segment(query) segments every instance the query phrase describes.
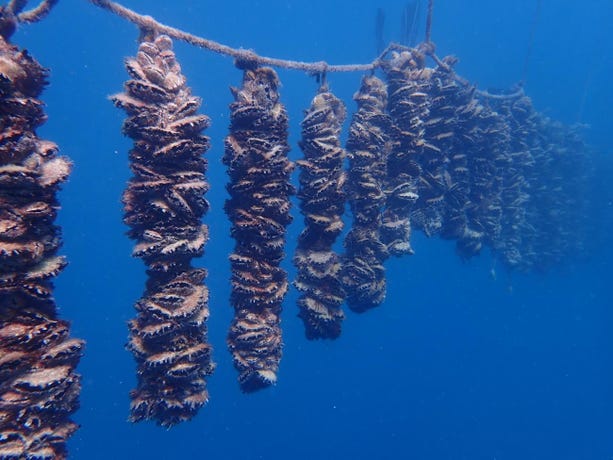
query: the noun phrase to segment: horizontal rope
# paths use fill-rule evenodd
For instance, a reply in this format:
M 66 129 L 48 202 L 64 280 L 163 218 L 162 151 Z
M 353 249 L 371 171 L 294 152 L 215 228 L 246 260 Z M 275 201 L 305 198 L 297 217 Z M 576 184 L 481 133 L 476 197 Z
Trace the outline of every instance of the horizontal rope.
M 167 35 L 171 37 L 214 52 L 232 57 L 240 61 L 249 62 L 255 62 L 259 64 L 283 68 L 300 70 L 310 73 L 343 72 L 368 71 L 377 68 L 380 64 L 380 58 L 375 59 L 372 63 L 364 64 L 331 65 L 323 61 L 317 62 L 306 62 L 274 58 L 261 56 L 250 50 L 236 49 L 226 45 L 188 33 L 183 31 L 160 23 L 149 16 L 141 15 L 115 2 L 104 0 L 89 0 L 94 4 L 119 16 L 135 24 L 140 28 L 154 30 Z

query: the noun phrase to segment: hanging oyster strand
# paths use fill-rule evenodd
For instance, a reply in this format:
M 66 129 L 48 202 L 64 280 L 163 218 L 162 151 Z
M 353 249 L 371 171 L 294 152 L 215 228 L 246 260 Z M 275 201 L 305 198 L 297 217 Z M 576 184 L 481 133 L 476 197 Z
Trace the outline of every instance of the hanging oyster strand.
M 439 234 L 445 239 L 455 239 L 457 252 L 464 260 L 479 253 L 485 243 L 491 242 L 500 226 L 500 181 L 496 177 L 497 165 L 505 158 L 504 132 L 498 131 L 500 118 L 496 113 L 483 107 L 474 97 L 475 90 L 474 86 L 459 84 L 452 68 L 458 59 L 446 56 L 432 72 L 428 94 L 429 112 L 424 124 L 424 150 L 418 161 L 423 172 L 419 184 L 419 198 L 411 215 L 413 223 L 428 236 Z
M 473 96 L 469 102 L 459 93 L 460 98 L 456 101 L 458 120 L 458 132 L 453 144 L 459 148 L 451 157 L 450 170 L 451 176 L 456 183 L 461 196 L 465 198 L 462 226 L 456 234 L 456 251 L 462 259 L 468 259 L 480 253 L 485 244 L 494 247 L 494 242 L 498 240 L 502 225 L 502 168 L 509 163 L 508 129 L 499 114 L 484 106 Z M 447 205 L 448 215 L 448 222 L 452 222 L 455 216 L 454 211 L 457 207 Z M 464 174 L 464 163 L 468 169 L 469 174 Z
M 137 241 L 132 256 L 142 258 L 147 266 L 148 281 L 143 297 L 136 302 L 137 317 L 129 323 L 130 335 L 128 346 L 137 361 L 138 386 L 131 393 L 131 421 L 151 420 L 168 427 L 192 418 L 208 399 L 205 379 L 215 369 L 211 359 L 211 348 L 207 341 L 208 291 L 203 282 L 206 276 L 206 270 L 191 267 L 191 258 L 202 256 L 208 236 L 208 229 L 200 220 L 210 207 L 204 196 L 209 187 L 205 177 L 206 161 L 201 155 L 209 148 L 209 139 L 200 133 L 209 125 L 208 117 L 197 113 L 201 103 L 200 99 L 192 95 L 173 52 L 169 36 L 143 33 L 136 58 L 126 59 L 126 67 L 131 78 L 125 84 L 125 92 L 112 97 L 113 102 L 129 114 L 123 126 L 124 133 L 135 141 L 130 154 L 132 177 L 124 194 L 125 213 L 124 222 L 130 226 L 129 236 Z
M 10 32 L 3 18 L 0 39 L 0 457 L 8 459 L 61 459 L 66 457 L 66 441 L 78 427 L 69 417 L 79 407 L 80 376 L 74 372 L 82 353 L 83 341 L 69 337 L 69 323 L 58 318 L 51 280 L 67 265 L 64 257 L 56 255 L 61 243 L 60 228 L 54 224 L 59 207 L 57 192 L 70 173 L 71 164 L 67 158 L 57 155 L 58 149 L 55 143 L 38 138 L 35 130 L 47 120 L 42 103 L 38 98 L 46 84 L 47 72 L 26 52 L 7 42 Z
M 230 132 L 225 141 L 225 153 L 223 158 L 229 177 L 227 188 L 230 196 L 225 205 L 225 210 L 231 222 L 231 234 L 236 243 L 234 251 L 230 256 L 232 275 L 231 302 L 235 311 L 228 338 L 228 344 L 238 371 L 240 388 L 246 392 L 252 392 L 275 383 L 282 352 L 282 341 L 279 316 L 288 285 L 286 272 L 280 267 L 284 254 L 286 227 L 291 222 L 289 197 L 294 191 L 289 181 L 293 165 L 288 159 L 288 120 L 286 112 L 279 99 L 279 80 L 273 69 L 265 67 L 255 67 L 243 61 L 243 82 L 241 88 L 231 88 L 235 101 L 231 105 Z
M 470 187 L 470 173 L 468 155 L 470 148 L 466 146 L 464 133 L 471 118 L 474 87 L 457 84 L 452 66 L 457 60 L 447 57 L 433 70 L 431 80 L 429 117 L 425 123 L 427 152 L 421 163 L 425 173 L 420 182 L 420 199 L 417 207 L 421 208 L 413 214 L 413 222 L 419 225 L 428 236 L 437 234 L 444 238 L 459 240 L 467 234 L 467 226 L 466 209 Z
M 341 306 L 344 300 L 344 292 L 341 282 L 341 259 L 332 247 L 343 228 L 342 217 L 345 199 L 344 187 L 346 176 L 343 167 L 345 152 L 340 143 L 340 132 L 346 116 L 345 106 L 324 84 L 313 100 L 302 122 L 302 135 L 300 146 L 305 158 L 297 162 L 300 169 L 298 197 L 305 227 L 299 236 L 296 252 L 293 260 L 297 270 L 295 285 L 301 295 L 298 301 L 299 315 L 304 322 L 307 339 L 339 337 L 344 316 Z
M 384 301 L 386 294 L 386 284 L 384 262 L 388 256 L 387 246 L 381 241 L 382 214 L 386 203 L 386 197 L 384 191 L 387 172 L 387 156 L 394 146 L 391 138 L 392 126 L 390 117 L 386 114 L 387 98 L 387 89 L 385 83 L 375 76 L 365 76 L 362 80 L 360 89 L 354 96 L 358 109 L 351 122 L 347 144 L 347 154 L 349 158 L 348 180 L 346 185 L 347 195 L 353 218 L 352 226 L 344 241 L 345 251 L 342 280 L 346 292 L 348 305 L 353 311 L 362 312 L 379 305 Z
M 422 171 L 418 161 L 424 149 L 424 124 L 429 112 L 428 94 L 430 77 L 432 69 L 425 67 L 425 56 L 415 49 L 393 53 L 390 59 L 383 64 L 388 82 L 388 109 L 394 125 L 393 136 L 397 142 L 394 149 L 389 153 L 387 162 L 386 203 L 382 218 L 381 239 L 386 246 L 390 255 L 398 256 L 414 253 L 410 243 L 411 227 L 410 216 L 418 197 L 419 183 Z

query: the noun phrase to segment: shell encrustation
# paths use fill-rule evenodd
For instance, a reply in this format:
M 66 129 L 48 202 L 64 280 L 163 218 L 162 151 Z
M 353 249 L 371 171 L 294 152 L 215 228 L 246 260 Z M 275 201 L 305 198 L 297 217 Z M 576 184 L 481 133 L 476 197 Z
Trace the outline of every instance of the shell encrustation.
M 333 245 L 344 226 L 342 218 L 345 200 L 344 185 L 347 177 L 344 169 L 345 151 L 340 144 L 340 133 L 346 114 L 345 105 L 324 86 L 314 98 L 302 122 L 302 137 L 300 143 L 305 158 L 298 161 L 300 171 L 298 196 L 305 226 L 299 237 L 296 252 L 293 260 L 298 272 L 294 284 L 301 294 L 298 304 L 308 339 L 339 337 L 344 316 L 341 307 L 345 297 L 340 277 L 341 269 L 341 258 L 333 249 Z
M 57 155 L 58 149 L 55 143 L 38 138 L 35 130 L 47 120 L 39 97 L 46 83 L 47 73 L 29 54 L 8 43 L 0 36 L 0 458 L 57 459 L 66 458 L 66 441 L 78 427 L 69 417 L 79 407 L 80 376 L 74 372 L 82 353 L 83 341 L 70 337 L 69 324 L 58 318 L 52 281 L 66 265 L 65 258 L 56 254 L 61 245 L 60 228 L 54 224 L 59 207 L 57 192 L 70 173 L 71 163 L 67 158 Z
M 138 386 L 131 394 L 131 421 L 151 419 L 164 426 L 170 426 L 191 418 L 208 399 L 205 378 L 212 373 L 211 346 L 207 343 L 208 291 L 204 283 L 206 270 L 191 267 L 191 259 L 202 255 L 208 236 L 207 227 L 200 222 L 210 206 L 204 196 L 209 187 L 205 177 L 207 162 L 202 156 L 209 146 L 209 140 L 201 133 L 209 124 L 209 117 L 197 113 L 201 103 L 200 99 L 192 95 L 173 52 L 171 39 L 163 35 L 155 37 L 144 35 L 135 58 L 126 59 L 126 67 L 131 78 L 125 84 L 125 92 L 112 97 L 113 102 L 129 114 L 123 126 L 124 133 L 135 141 L 130 154 L 132 177 L 124 194 L 125 221 L 130 227 L 129 236 L 136 241 L 133 256 L 142 258 L 148 268 L 147 286 L 142 298 L 136 302 L 137 317 L 129 323 L 130 335 L 128 347 L 134 354 L 138 367 Z
M 279 99 L 279 80 L 273 69 L 265 67 L 248 67 L 244 70 L 242 87 L 232 89 L 235 100 L 231 105 L 230 132 L 225 141 L 225 153 L 223 159 L 229 178 L 227 189 L 230 196 L 225 205 L 225 210 L 231 222 L 231 234 L 235 241 L 235 247 L 230 259 L 232 274 L 231 302 L 234 308 L 234 316 L 228 337 L 228 344 L 238 371 L 240 388 L 246 392 L 251 392 L 275 383 L 282 352 L 282 341 L 280 325 L 280 314 L 283 300 L 288 288 L 287 274 L 280 264 L 284 256 L 286 228 L 291 221 L 289 197 L 294 191 L 289 179 L 293 166 L 287 156 L 289 149 L 287 140 L 288 120 L 285 109 Z
M 355 311 L 362 312 L 379 305 L 384 301 L 386 294 L 386 283 L 384 262 L 389 256 L 387 245 L 382 242 L 381 237 L 382 217 L 386 202 L 385 188 L 387 173 L 387 157 L 394 144 L 391 119 L 386 112 L 387 100 L 387 89 L 385 83 L 375 76 L 365 76 L 362 80 L 360 90 L 353 96 L 359 108 L 353 117 L 347 142 L 347 152 L 349 159 L 349 167 L 347 185 L 347 194 L 353 218 L 353 224 L 344 241 L 345 252 L 342 281 L 346 291 L 348 307 Z

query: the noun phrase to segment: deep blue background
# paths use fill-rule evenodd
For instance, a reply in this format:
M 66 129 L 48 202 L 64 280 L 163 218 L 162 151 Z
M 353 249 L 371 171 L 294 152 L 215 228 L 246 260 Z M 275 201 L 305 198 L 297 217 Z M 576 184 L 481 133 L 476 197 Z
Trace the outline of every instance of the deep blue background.
M 388 300 L 384 306 L 361 316 L 349 314 L 339 341 L 308 343 L 296 314 L 295 291 L 287 297 L 283 319 L 285 348 L 278 386 L 254 395 L 241 395 L 224 341 L 230 318 L 227 253 L 233 248 L 223 211 L 225 172 L 220 160 L 228 123 L 229 85 L 239 84 L 241 76 L 229 59 L 177 43 L 176 52 L 195 94 L 204 98 L 203 111 L 212 117 L 209 179 L 212 210 L 206 218 L 212 232 L 206 256 L 197 262 L 210 269 L 211 308 L 210 335 L 218 367 L 210 382 L 211 401 L 193 421 L 166 432 L 150 423 L 127 424 L 128 393 L 135 383 L 133 359 L 124 348 L 133 303 L 142 293 L 145 276 L 142 261 L 129 258 L 132 244 L 124 234 L 120 197 L 129 175 L 127 157 L 130 142 L 119 133 L 124 114 L 112 106 L 106 96 L 121 91 L 126 76 L 122 59 L 135 53 L 137 31 L 132 25 L 81 0 L 62 0 L 45 22 L 22 28 L 13 38 L 52 70 L 51 84 L 44 94 L 50 120 L 38 133 L 55 141 L 76 166 L 61 195 L 64 249 L 71 263 L 57 281 L 56 297 L 63 317 L 72 320 L 74 335 L 87 339 L 86 353 L 79 368 L 83 376 L 82 407 L 75 417 L 82 427 L 68 444 L 74 459 L 167 459 L 171 458 L 242 459 L 352 459 L 591 460 L 613 459 L 613 324 L 611 284 L 612 262 L 612 195 L 607 185 L 613 169 L 611 163 L 613 41 L 610 36 L 613 12 L 610 0 L 542 0 L 527 78 L 527 90 L 540 111 L 568 123 L 585 122 L 585 136 L 594 147 L 599 179 L 593 191 L 595 232 L 588 236 L 599 251 L 568 268 L 545 275 L 509 276 L 485 254 L 469 263 L 460 263 L 450 243 L 415 235 L 415 257 L 389 261 Z M 236 0 L 223 2 L 126 0 L 127 5 L 158 20 L 233 46 L 251 48 L 264 55 L 334 63 L 367 62 L 375 58 L 374 17 L 377 6 L 387 10 L 387 39 L 397 39 L 402 0 L 311 0 L 307 2 Z M 433 35 L 440 55 L 451 53 L 462 58 L 457 71 L 482 87 L 511 85 L 521 78 L 537 1 L 483 1 L 449 0 L 436 2 Z M 317 88 L 313 79 L 294 71 L 280 71 L 282 95 L 292 118 L 292 159 L 300 157 L 296 142 L 301 114 Z M 361 75 L 330 75 L 331 88 L 353 109 L 352 97 Z M 290 228 L 288 252 L 292 253 L 301 218 Z

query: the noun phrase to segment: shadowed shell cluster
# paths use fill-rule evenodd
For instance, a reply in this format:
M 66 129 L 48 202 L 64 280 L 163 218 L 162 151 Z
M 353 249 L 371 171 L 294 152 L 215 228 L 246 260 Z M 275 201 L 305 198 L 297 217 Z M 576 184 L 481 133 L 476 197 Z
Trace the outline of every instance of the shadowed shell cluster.
M 35 131 L 46 120 L 42 102 L 37 99 L 46 83 L 47 72 L 24 51 L 20 51 L 0 37 L 0 428 L 0 457 L 4 459 L 38 458 L 57 459 L 66 457 L 66 441 L 78 426 L 68 418 L 78 407 L 80 378 L 74 371 L 82 353 L 83 341 L 69 337 L 69 323 L 58 319 L 52 292 L 52 280 L 65 266 L 64 258 L 56 254 L 61 244 L 60 231 L 54 224 L 58 207 L 56 195 L 60 185 L 70 173 L 71 165 L 67 159 L 57 155 L 57 145 L 38 138 Z
M 286 228 L 291 221 L 289 196 L 295 191 L 289 182 L 293 166 L 287 156 L 289 149 L 287 140 L 288 120 L 285 109 L 279 100 L 279 80 L 273 69 L 264 67 L 244 69 L 242 87 L 232 89 L 235 100 L 231 105 L 230 132 L 225 141 L 224 163 L 229 177 L 227 188 L 230 198 L 226 201 L 225 210 L 231 222 L 231 234 L 235 241 L 234 251 L 230 256 L 232 274 L 231 283 L 231 302 L 235 311 L 228 338 L 228 343 L 239 377 L 240 388 L 247 393 L 275 383 L 282 351 L 280 315 L 283 300 L 288 288 L 287 274 L 280 266 L 284 253 Z
M 144 296 L 136 302 L 137 317 L 130 322 L 130 338 L 128 347 L 134 354 L 138 367 L 138 387 L 132 392 L 131 417 L 133 421 L 153 419 L 163 426 L 170 426 L 193 417 L 197 411 L 208 399 L 205 378 L 212 373 L 211 348 L 206 341 L 206 322 L 209 316 L 207 287 L 203 284 L 207 271 L 191 267 L 191 259 L 202 255 L 208 236 L 208 228 L 200 223 L 209 206 L 204 196 L 209 186 L 205 178 L 206 162 L 202 155 L 209 148 L 209 139 L 200 133 L 209 125 L 208 117 L 197 113 L 202 101 L 192 95 L 175 57 L 170 37 L 162 35 L 156 37 L 146 36 L 141 42 L 136 57 L 125 60 L 130 78 L 125 84 L 125 92 L 112 97 L 113 102 L 129 114 L 123 126 L 124 133 L 135 141 L 130 154 L 132 177 L 124 194 L 125 213 L 124 222 L 130 226 L 129 236 L 137 241 L 132 255 L 142 258 L 148 267 L 148 280 Z
M 554 121 L 535 111 L 529 97 L 523 95 L 513 99 L 495 99 L 483 101 L 499 114 L 507 130 L 508 154 L 504 167 L 499 172 L 502 181 L 501 198 L 501 232 L 493 243 L 499 259 L 509 268 L 524 271 L 545 271 L 583 253 L 585 241 L 587 203 L 585 197 L 588 179 L 591 174 L 589 151 L 581 137 L 577 127 L 570 127 Z

